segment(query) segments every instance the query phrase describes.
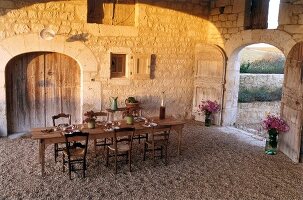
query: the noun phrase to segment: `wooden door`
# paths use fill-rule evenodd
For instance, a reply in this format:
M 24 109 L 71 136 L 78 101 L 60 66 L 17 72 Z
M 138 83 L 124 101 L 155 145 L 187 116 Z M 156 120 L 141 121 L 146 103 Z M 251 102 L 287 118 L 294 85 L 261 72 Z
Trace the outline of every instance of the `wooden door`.
M 195 65 L 194 76 L 195 76 L 194 85 L 193 111 L 196 120 L 200 121 L 204 121 L 204 115 L 200 117 L 197 113 L 198 106 L 202 100 L 210 100 L 214 101 L 215 100 L 220 104 L 222 109 L 223 102 L 223 98 L 225 78 L 226 57 L 222 50 L 218 47 L 213 45 L 200 44 L 196 46 L 195 53 Z M 214 123 L 219 125 L 221 122 L 221 112 L 215 115 L 215 119 Z
M 80 122 L 80 69 L 77 63 L 69 57 L 62 54 L 56 53 L 39 52 L 37 53 L 29 53 L 20 55 L 14 58 L 7 64 L 6 71 L 7 116 L 9 133 L 24 132 L 29 131 L 31 127 L 36 127 L 51 126 L 52 124 L 51 116 L 61 112 L 70 113 L 72 116 L 72 120 L 75 124 Z
M 291 129 L 286 133 L 279 134 L 279 140 L 278 147 L 280 151 L 281 151 L 289 157 L 295 162 L 299 162 L 301 157 L 302 162 L 302 155 L 300 155 L 300 150 L 302 146 L 302 140 L 301 142 L 302 134 L 302 110 L 303 104 L 302 100 L 303 98 L 302 94 L 303 72 L 303 42 L 300 42 L 293 47 L 287 57 L 285 64 L 285 71 L 284 78 L 283 93 L 281 105 L 281 115 L 287 122 Z

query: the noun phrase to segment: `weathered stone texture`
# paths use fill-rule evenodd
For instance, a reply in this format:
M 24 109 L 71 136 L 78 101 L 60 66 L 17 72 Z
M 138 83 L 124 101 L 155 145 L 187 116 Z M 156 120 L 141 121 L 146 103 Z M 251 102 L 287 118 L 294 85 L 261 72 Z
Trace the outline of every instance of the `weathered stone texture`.
M 242 125 L 257 124 L 261 124 L 262 120 L 264 120 L 267 114 L 269 113 L 279 115 L 280 113 L 280 108 L 281 102 L 279 101 L 275 101 L 273 102 L 260 102 L 244 103 L 240 103 L 238 104 L 238 108 L 237 119 L 236 124 L 241 126 Z
M 113 95 L 121 97 L 120 107 L 123 103 L 123 99 L 130 95 L 136 96 L 144 101 L 147 114 L 158 107 L 160 91 L 167 91 L 167 99 L 169 103 L 168 114 L 186 116 L 191 112 L 191 101 L 193 90 L 194 46 L 198 43 L 206 43 L 218 45 L 226 52 L 228 59 L 239 49 L 249 44 L 263 42 L 275 45 L 286 55 L 297 40 L 299 41 L 303 39 L 302 18 L 303 12 L 302 1 L 281 1 L 279 31 L 271 30 L 244 30 L 244 0 L 219 0 L 215 1 L 201 0 L 194 0 L 190 1 L 178 0 L 147 1 L 143 4 L 138 3 L 135 7 L 135 26 L 116 26 L 86 23 L 87 7 L 85 0 L 53 1 L 35 3 L 31 1 L 1 0 L 0 5 L 0 46 L 13 52 L 17 47 L 17 42 L 11 43 L 7 46 L 3 45 L 2 41 L 17 36 L 31 34 L 37 37 L 42 28 L 50 27 L 63 37 L 61 45 L 50 41 L 25 41 L 27 50 L 32 50 L 34 45 L 55 51 L 59 49 L 63 51 L 70 51 L 76 55 L 74 59 L 88 60 L 92 56 L 97 58 L 97 66 L 81 66 L 83 73 L 83 79 L 89 82 L 93 79 L 95 80 L 91 87 L 100 84 L 100 88 L 91 91 L 99 92 L 98 96 L 104 110 L 108 105 L 108 97 Z M 128 74 L 127 78 L 116 80 L 109 78 L 109 68 L 110 64 L 109 57 L 111 49 L 126 49 L 129 57 L 128 70 L 132 70 L 134 63 L 133 57 L 139 54 L 156 54 L 156 65 L 153 79 L 145 80 L 135 80 Z M 237 106 L 237 90 L 231 89 L 238 86 L 238 65 L 234 63 L 229 63 L 227 69 L 225 104 L 229 111 L 234 112 Z M 77 44 L 77 42 L 83 44 L 91 50 L 91 54 L 80 51 L 67 43 Z M 223 120 L 235 118 L 236 113 L 232 113 Z M 82 41 L 81 35 L 86 35 Z M 4 72 L 5 66 L 0 66 Z
M 277 89 L 278 88 L 282 88 L 284 77 L 284 75 L 282 74 L 240 74 L 240 87 L 250 88 L 254 89 L 255 88 L 265 87 L 271 90 Z
M 124 99 L 128 96 L 135 96 L 141 101 L 144 108 L 144 113 L 157 115 L 160 102 L 160 93 L 165 90 L 167 105 L 167 115 L 172 115 L 180 117 L 191 117 L 191 101 L 193 94 L 193 85 L 194 47 L 197 42 L 213 43 L 220 37 L 218 31 L 204 17 L 209 10 L 207 1 L 193 1 L 189 3 L 182 2 L 178 3 L 171 1 L 153 2 L 152 6 L 144 4 L 138 4 L 137 26 L 114 26 L 98 24 L 86 24 L 86 17 L 87 10 L 86 1 L 69 0 L 71 1 L 55 1 L 44 3 L 17 2 L 20 9 L 15 9 L 16 5 L 10 1 L 0 1 L 1 14 L 0 19 L 0 38 L 4 39 L 22 34 L 35 33 L 37 38 L 39 32 L 46 27 L 50 27 L 62 37 L 66 38 L 65 44 L 61 46 L 50 45 L 53 41 L 42 41 L 37 46 L 50 46 L 44 49 L 56 51 L 70 52 L 75 60 L 89 60 L 92 55 L 67 44 L 72 37 L 71 43 L 79 42 L 85 44 L 98 59 L 98 69 L 87 66 L 80 66 L 83 71 L 83 110 L 90 109 L 106 109 L 109 105 L 109 96 L 119 96 L 119 106 L 124 106 Z M 140 53 L 156 55 L 156 65 L 152 80 L 134 80 L 128 73 L 125 79 L 110 79 L 110 62 L 109 58 L 110 52 L 120 52 L 128 54 L 128 60 L 127 71 L 131 72 L 134 65 L 133 57 Z M 86 35 L 86 41 L 77 41 L 81 34 Z M 17 48 L 17 43 L 12 43 L 9 48 Z M 24 41 L 30 45 L 25 48 L 31 49 L 30 41 Z M 0 67 L 4 69 L 5 65 Z

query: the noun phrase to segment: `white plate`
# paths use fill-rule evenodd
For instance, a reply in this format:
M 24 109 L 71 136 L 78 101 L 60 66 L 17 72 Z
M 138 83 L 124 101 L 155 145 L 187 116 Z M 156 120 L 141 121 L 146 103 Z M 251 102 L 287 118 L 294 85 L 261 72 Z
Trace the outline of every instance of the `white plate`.
M 158 125 L 155 123 L 150 123 L 148 124 L 144 124 L 141 126 L 148 127 L 153 127 Z
M 146 127 L 151 127 L 151 125 L 142 124 L 144 125 L 141 126 Z
M 152 122 L 151 124 L 150 122 L 150 126 L 157 126 L 157 124 Z
M 144 117 L 136 117 L 134 118 L 135 122 L 143 122 L 147 119 Z

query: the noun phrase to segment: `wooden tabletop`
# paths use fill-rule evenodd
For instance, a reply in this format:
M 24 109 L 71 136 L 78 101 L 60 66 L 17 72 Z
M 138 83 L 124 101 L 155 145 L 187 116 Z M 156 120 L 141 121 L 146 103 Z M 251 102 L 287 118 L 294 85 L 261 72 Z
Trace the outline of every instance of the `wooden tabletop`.
M 106 111 L 109 112 L 113 112 L 122 111 L 126 110 L 127 107 L 121 107 L 117 108 L 117 110 L 112 110 L 111 108 L 107 108 Z M 143 108 L 141 107 L 135 107 L 135 109 L 140 110 Z
M 33 128 L 31 131 L 31 138 L 34 139 L 44 139 L 59 138 L 63 137 L 63 135 L 62 130 L 58 130 L 54 131 L 54 127 L 45 127 L 43 128 Z M 153 120 L 153 122 L 159 125 L 173 125 L 171 126 L 181 125 L 185 124 L 185 121 L 181 120 L 175 119 L 171 117 L 164 119 L 159 120 L 159 117 L 152 117 L 147 119 Z M 102 134 L 106 135 L 110 133 L 110 131 L 106 131 L 104 125 L 96 125 L 96 128 L 92 129 L 87 128 L 86 125 L 77 125 L 80 126 L 79 130 L 84 131 L 82 132 L 87 132 L 90 134 Z M 136 122 L 132 125 L 128 125 L 125 120 L 122 120 L 118 122 L 120 122 L 120 126 L 118 127 L 133 127 L 137 130 L 143 130 L 151 128 L 143 126 L 145 122 Z M 52 131 L 48 132 L 42 132 L 42 131 L 47 129 L 48 130 L 53 129 Z

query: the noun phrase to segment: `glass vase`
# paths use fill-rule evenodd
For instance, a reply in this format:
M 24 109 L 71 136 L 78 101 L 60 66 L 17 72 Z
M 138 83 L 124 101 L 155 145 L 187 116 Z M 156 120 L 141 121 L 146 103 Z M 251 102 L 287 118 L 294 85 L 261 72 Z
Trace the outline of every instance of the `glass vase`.
M 268 138 L 266 139 L 265 152 L 268 155 L 276 155 L 277 153 L 277 139 L 278 131 L 275 129 L 269 129 L 268 132 Z
M 211 126 L 212 121 L 211 117 L 211 113 L 210 112 L 206 112 L 205 115 L 205 126 L 209 127 L 210 126 Z

